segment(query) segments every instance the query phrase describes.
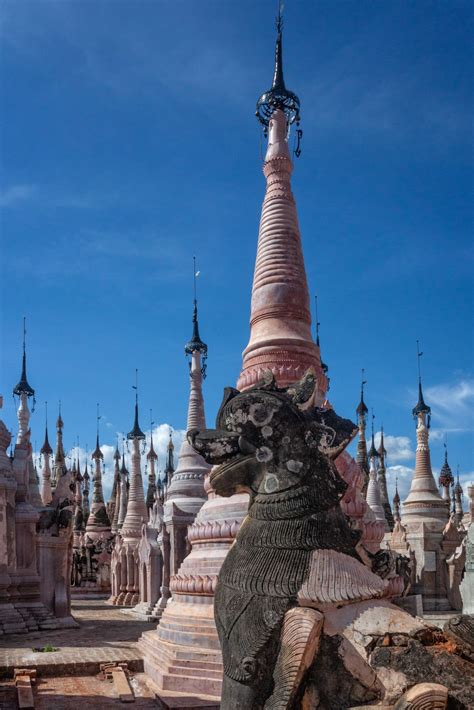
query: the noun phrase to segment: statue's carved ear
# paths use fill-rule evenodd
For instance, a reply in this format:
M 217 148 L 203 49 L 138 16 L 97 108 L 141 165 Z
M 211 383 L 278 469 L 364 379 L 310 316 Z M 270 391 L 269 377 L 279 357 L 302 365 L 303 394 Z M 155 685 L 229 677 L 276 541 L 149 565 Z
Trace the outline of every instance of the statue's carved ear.
M 324 453 L 331 458 L 335 458 L 346 448 L 357 433 L 358 429 L 352 421 L 343 418 L 339 416 L 331 409 L 324 410 L 315 408 L 312 413 L 313 421 L 317 424 L 318 430 L 322 431 L 323 429 L 330 430 L 333 434 L 330 445 L 326 444 L 324 448 Z
M 316 378 L 313 370 L 308 370 L 305 374 L 302 379 L 287 388 L 287 394 L 291 397 L 294 404 L 300 408 L 311 399 L 314 393 L 316 385 Z
M 239 394 L 239 390 L 233 387 L 225 387 L 224 390 L 223 399 L 216 417 L 216 425 L 219 429 L 220 416 L 225 406 L 235 397 Z

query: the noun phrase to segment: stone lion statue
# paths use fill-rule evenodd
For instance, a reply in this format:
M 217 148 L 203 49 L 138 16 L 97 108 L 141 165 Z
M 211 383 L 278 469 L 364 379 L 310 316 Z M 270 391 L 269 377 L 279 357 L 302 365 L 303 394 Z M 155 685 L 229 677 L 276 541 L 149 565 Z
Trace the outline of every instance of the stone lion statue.
M 333 616 L 350 607 L 353 619 L 356 605 L 362 605 L 360 612 L 367 612 L 367 600 L 379 600 L 388 608 L 382 613 L 412 618 L 385 600 L 389 582 L 374 573 L 358 550 L 360 532 L 352 529 L 338 502 L 347 488 L 333 461 L 346 447 L 356 433 L 356 425 L 333 412 L 312 406 L 316 377 L 309 371 L 301 381 L 288 388 L 278 388 L 270 372 L 257 386 L 243 392 L 227 387 L 217 418 L 217 429 L 187 432 L 189 441 L 208 463 L 215 465 L 209 480 L 216 493 L 225 497 L 244 490 L 250 494 L 248 514 L 221 569 L 215 597 L 215 618 L 223 655 L 224 673 L 221 709 L 226 710 L 237 708 L 274 710 L 292 708 L 335 707 L 332 696 L 341 700 L 337 707 L 346 707 L 342 696 L 356 691 L 343 689 L 342 677 L 348 676 L 368 692 L 360 696 L 365 700 L 384 696 L 384 690 L 365 658 L 341 661 L 340 647 L 351 620 Z M 318 653 L 328 661 L 331 652 L 341 667 L 341 688 L 334 691 L 326 688 L 327 683 L 308 671 L 318 663 Z M 330 622 L 336 646 L 320 650 L 324 634 L 326 617 Z M 360 680 L 366 665 L 369 678 Z

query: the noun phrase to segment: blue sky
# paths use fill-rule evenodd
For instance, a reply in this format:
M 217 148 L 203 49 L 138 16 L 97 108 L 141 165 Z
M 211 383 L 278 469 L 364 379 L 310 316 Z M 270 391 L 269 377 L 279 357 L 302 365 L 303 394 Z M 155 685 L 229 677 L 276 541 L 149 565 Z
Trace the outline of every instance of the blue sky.
M 5 396 L 3 416 L 9 427 L 17 429 L 11 391 L 20 374 L 22 315 L 28 318 L 29 379 L 37 392 L 38 406 L 32 418 L 33 441 L 43 439 L 43 400 L 50 402 L 50 426 L 53 430 L 57 401 L 62 399 L 66 446 L 94 444 L 96 402 L 102 403 L 102 439 L 110 446 L 116 433 L 132 427 L 134 369 L 139 368 L 143 427 L 147 426 L 150 406 L 157 426 L 185 427 L 188 379 L 183 347 L 192 330 L 192 254 L 198 257 L 201 332 L 209 347 L 208 377 L 204 386 L 208 419 L 212 423 L 224 386 L 235 382 L 248 336 L 249 302 L 264 181 L 261 171 L 261 132 L 253 114 L 257 97 L 271 84 L 275 5 L 273 0 L 210 1 L 80 0 L 3 0 L 2 77 L 1 371 L 0 390 Z M 416 339 L 420 338 L 426 399 L 433 409 L 432 465 L 439 470 L 446 429 L 452 467 L 459 463 L 464 482 L 474 477 L 473 445 L 472 134 L 472 5 L 468 2 L 287 1 L 285 9 L 284 51 L 286 83 L 302 101 L 303 153 L 295 163 L 294 182 L 310 289 L 319 293 L 322 353 L 331 370 L 330 399 L 339 413 L 352 417 L 358 398 L 361 366 L 366 369 L 366 399 L 389 436 L 390 479 L 398 474 L 405 490 L 414 464 L 414 425 L 410 411 L 416 400 Z M 167 427 L 159 429 L 163 448 Z

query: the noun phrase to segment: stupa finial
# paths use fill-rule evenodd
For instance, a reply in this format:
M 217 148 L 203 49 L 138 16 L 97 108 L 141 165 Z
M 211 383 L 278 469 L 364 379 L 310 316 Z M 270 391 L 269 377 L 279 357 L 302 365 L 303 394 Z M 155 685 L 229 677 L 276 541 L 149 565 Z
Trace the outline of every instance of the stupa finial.
M 361 395 L 360 402 L 355 412 L 359 415 L 364 415 L 368 413 L 368 409 L 364 401 L 364 388 L 367 383 L 367 380 L 365 380 L 365 370 L 363 367 L 361 370 Z
M 374 459 L 378 458 L 378 454 L 377 450 L 375 446 L 374 431 L 374 426 L 375 416 L 372 408 L 371 415 L 371 446 L 368 454 L 369 458 L 370 459 L 374 458 Z
M 201 340 L 199 332 L 197 296 L 197 279 L 200 274 L 200 270 L 196 270 L 196 257 L 193 255 L 193 301 L 194 305 L 193 314 L 193 325 L 192 338 L 185 346 L 185 354 L 191 358 L 193 353 L 197 352 L 201 353 L 202 360 L 201 367 L 203 376 L 205 376 L 207 355 L 208 349 L 206 344 Z M 191 367 L 191 361 L 189 363 Z
M 275 110 L 280 109 L 285 113 L 287 126 L 295 122 L 299 125 L 300 119 L 300 100 L 295 94 L 287 89 L 285 85 L 283 73 L 282 40 L 283 20 L 282 16 L 283 8 L 283 2 L 280 0 L 278 7 L 278 14 L 276 20 L 277 36 L 275 50 L 275 57 L 274 74 L 271 89 L 263 93 L 257 101 L 256 114 L 258 120 L 263 126 L 266 134 L 271 117 Z
M 48 422 L 47 405 L 47 401 L 45 401 L 45 437 L 43 445 L 40 451 L 41 454 L 45 454 L 52 455 L 53 451 L 50 445 L 48 437 Z
M 27 379 L 26 368 L 26 316 L 23 319 L 23 343 L 22 366 L 21 375 L 20 380 L 13 390 L 13 394 L 20 396 L 24 394 L 28 397 L 33 397 L 33 411 L 34 409 L 35 400 L 34 399 L 35 391 L 29 384 Z
M 91 459 L 103 459 L 103 455 L 100 448 L 99 437 L 99 424 L 101 417 L 99 410 L 99 402 L 96 406 L 97 407 L 96 424 L 96 448 L 92 454 Z
M 424 401 L 422 389 L 421 364 L 421 358 L 423 354 L 420 350 L 419 344 L 419 340 L 417 340 L 417 352 L 418 374 L 418 401 L 412 411 L 413 415 L 416 418 L 421 413 L 430 415 L 431 409 Z
M 145 435 L 142 431 L 139 426 L 138 415 L 138 369 L 136 369 L 135 374 L 136 384 L 131 388 L 135 389 L 135 412 L 134 425 L 132 430 L 128 433 L 127 438 L 128 440 L 134 439 L 145 440 Z

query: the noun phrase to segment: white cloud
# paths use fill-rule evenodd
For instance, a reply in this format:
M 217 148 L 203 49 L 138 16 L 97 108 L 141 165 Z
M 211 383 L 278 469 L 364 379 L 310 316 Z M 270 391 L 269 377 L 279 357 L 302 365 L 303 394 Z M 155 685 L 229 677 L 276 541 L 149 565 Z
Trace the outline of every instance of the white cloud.
M 407 461 L 413 459 L 416 454 L 412 448 L 412 442 L 410 438 L 406 436 L 399 436 L 389 435 L 384 432 L 384 445 L 387 452 L 387 458 L 390 462 Z M 381 432 L 377 432 L 375 435 L 376 448 L 380 445 Z
M 443 424 L 455 431 L 458 430 L 465 431 L 473 428 L 474 424 L 474 380 L 465 378 L 456 383 L 445 383 L 425 388 L 425 400 L 431 406 L 433 419 L 438 420 Z
M 22 184 L 14 185 L 7 187 L 0 191 L 0 206 L 6 208 L 22 202 L 28 201 L 35 195 L 36 189 L 35 185 Z
M 395 492 L 395 485 L 398 480 L 398 491 L 402 502 L 407 497 L 410 487 L 411 481 L 413 477 L 414 469 L 403 465 L 394 465 L 388 467 L 386 472 L 388 493 L 391 506 Z

